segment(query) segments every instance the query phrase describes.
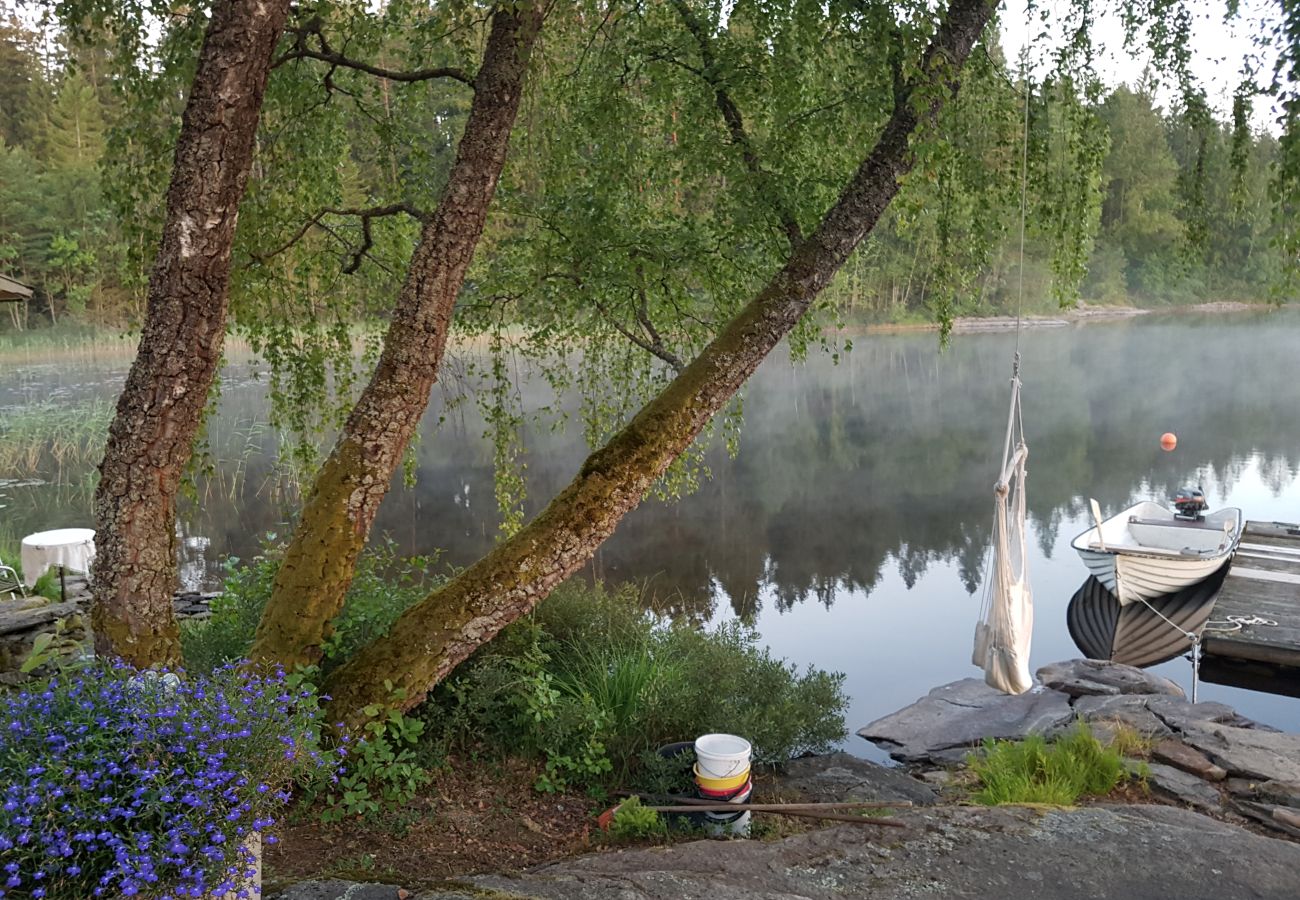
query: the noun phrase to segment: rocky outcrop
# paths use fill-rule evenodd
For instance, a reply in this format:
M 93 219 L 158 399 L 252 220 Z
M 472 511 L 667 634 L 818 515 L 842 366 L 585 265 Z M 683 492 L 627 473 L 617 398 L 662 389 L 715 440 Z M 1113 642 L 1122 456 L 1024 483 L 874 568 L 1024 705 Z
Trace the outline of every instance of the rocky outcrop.
M 40 635 L 48 634 L 52 637 L 43 649 L 43 654 L 52 657 L 76 656 L 86 646 L 88 631 L 88 618 L 83 607 L 75 601 L 54 603 L 40 597 L 14 598 L 0 600 L 0 685 L 18 684 L 27 677 L 21 670 L 30 657 L 35 642 Z
M 1042 686 L 1024 695 L 1004 695 L 971 678 L 937 688 L 910 706 L 867 725 L 857 733 L 881 745 L 900 761 L 919 767 L 948 765 L 960 761 L 986 739 L 1022 739 L 1031 734 L 1052 735 L 1080 720 L 1087 723 L 1101 737 L 1109 737 L 1124 726 L 1155 742 L 1147 779 L 1155 794 L 1201 810 L 1245 817 L 1290 836 L 1300 836 L 1300 793 L 1279 786 L 1300 785 L 1300 735 L 1284 734 L 1243 717 L 1222 703 L 1189 703 L 1176 683 L 1133 667 L 1088 660 L 1075 660 L 1047 665 L 1036 673 Z M 1262 783 L 1275 786 L 1262 792 Z
M 468 879 L 469 884 L 511 896 L 563 900 L 615 896 L 624 900 L 714 900 L 869 897 L 873 900 L 900 900 L 922 896 L 953 898 L 1035 897 L 1044 900 L 1093 900 L 1102 896 L 1132 900 L 1229 900 L 1248 897 L 1294 900 L 1300 883 L 1300 845 L 1261 836 L 1175 807 L 1135 806 L 1043 811 L 1020 808 L 941 807 L 905 813 L 908 831 L 884 836 L 869 827 L 845 826 L 790 837 L 774 842 L 698 842 L 661 849 L 608 853 L 555 863 L 513 877 L 487 876 Z M 432 900 L 437 892 L 418 895 Z
M 930 764 L 962 756 L 984 738 L 1055 732 L 1081 719 L 1094 728 L 1135 721 L 1164 736 L 1147 764 L 1134 763 L 1156 795 L 1178 804 L 1053 809 L 936 805 L 934 789 L 901 769 L 889 769 L 842 753 L 793 761 L 775 784 L 782 796 L 821 801 L 910 800 L 914 806 L 891 815 L 904 829 L 868 825 L 838 826 L 774 840 L 697 841 L 665 847 L 618 850 L 569 859 L 519 873 L 473 876 L 441 889 L 409 893 L 396 886 L 315 881 L 270 897 L 274 900 L 466 900 L 473 898 L 571 900 L 605 896 L 622 900 L 829 900 L 847 897 L 898 900 L 915 897 L 1164 900 L 1293 899 L 1300 895 L 1300 841 L 1283 840 L 1240 827 L 1248 821 L 1300 839 L 1300 778 L 1291 777 L 1300 761 L 1300 738 L 1255 726 L 1222 704 L 1190 704 L 1171 683 L 1136 671 L 1105 671 L 1095 662 L 1047 666 L 1054 688 L 1008 698 L 971 679 L 935 689 L 911 707 L 863 728 L 903 758 Z
M 1185 695 L 1180 686 L 1170 680 L 1138 668 L 1100 661 L 1079 659 L 1050 664 L 1040 668 L 1036 674 L 1037 681 L 1046 689 L 1062 692 L 1073 698 L 1088 696 L 1148 695 L 1165 695 L 1182 699 Z
M 303 882 L 276 893 L 268 893 L 265 900 L 406 900 L 415 896 L 412 892 L 398 886 L 373 883 L 358 883 L 334 879 L 327 880 Z M 444 900 L 456 900 L 459 896 L 470 900 L 474 895 L 454 891 L 438 894 Z
M 1181 735 L 1183 742 L 1203 752 L 1215 763 L 1231 774 L 1240 777 L 1265 781 L 1300 782 L 1300 736 L 1204 722 L 1191 722 Z
M 1172 766 L 1207 781 L 1214 782 L 1223 781 L 1227 776 L 1227 771 L 1214 763 L 1206 756 L 1178 740 L 1164 740 L 1154 745 L 1151 754 L 1153 760 Z
M 1219 790 L 1208 782 L 1192 774 L 1162 763 L 1152 762 L 1139 770 L 1139 774 L 1145 777 L 1153 792 L 1195 809 L 1211 812 L 1221 811 L 1223 804 L 1223 798 Z
M 1018 695 L 1006 695 L 975 679 L 966 679 L 938 687 L 909 707 L 875 721 L 861 729 L 857 734 L 880 745 L 895 758 L 907 763 L 960 763 L 972 749 L 988 738 L 1017 740 L 1034 733 L 1048 733 L 1072 721 L 1075 717 L 1067 695 L 1058 691 L 1033 691 Z
M 809 802 L 884 801 L 906 801 L 915 806 L 932 805 L 938 801 L 938 796 L 932 787 L 896 768 L 888 768 L 843 752 L 801 758 L 786 764 L 775 785 L 782 797 Z
M 775 841 L 698 841 L 669 847 L 601 853 L 558 862 L 518 874 L 476 876 L 448 888 L 407 894 L 415 900 L 468 900 L 476 897 L 580 900 L 604 896 L 621 900 L 793 900 L 839 900 L 846 897 L 898 900 L 917 897 L 972 898 L 1031 897 L 1040 900 L 1094 900 L 1105 897 L 1129 900 L 1235 900 L 1239 898 L 1294 900 L 1300 887 L 1300 845 L 1255 834 L 1184 809 L 1165 806 L 1120 806 L 1046 811 L 1022 808 L 937 807 L 913 810 L 899 816 L 909 827 L 884 834 L 869 827 L 843 826 L 796 835 Z M 273 900 L 401 900 L 403 893 L 399 887 L 332 882 L 303 884 L 269 897 Z

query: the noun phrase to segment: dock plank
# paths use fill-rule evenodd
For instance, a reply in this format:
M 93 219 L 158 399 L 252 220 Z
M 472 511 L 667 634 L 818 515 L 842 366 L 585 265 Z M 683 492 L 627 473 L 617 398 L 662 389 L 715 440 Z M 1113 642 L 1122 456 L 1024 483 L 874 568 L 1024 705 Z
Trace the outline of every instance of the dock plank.
M 1290 684 L 1300 667 L 1300 526 L 1288 523 L 1249 521 L 1243 532 L 1243 547 L 1234 557 L 1215 602 L 1210 620 L 1221 623 L 1231 616 L 1258 616 L 1278 623 L 1271 626 L 1260 625 L 1246 626 L 1234 632 L 1219 632 L 1210 627 L 1204 633 L 1203 651 L 1207 659 L 1270 664 L 1287 684 L 1278 684 L 1278 693 L 1290 693 L 1297 687 Z
M 1244 568 L 1265 570 L 1270 572 L 1300 574 L 1300 558 L 1289 559 L 1276 556 L 1240 551 L 1234 556 L 1230 570 L 1229 575 Z
M 1284 539 L 1300 538 L 1300 523 L 1295 523 L 1275 521 L 1267 522 L 1259 520 L 1248 520 L 1243 531 L 1243 536 L 1256 535 L 1266 535 Z

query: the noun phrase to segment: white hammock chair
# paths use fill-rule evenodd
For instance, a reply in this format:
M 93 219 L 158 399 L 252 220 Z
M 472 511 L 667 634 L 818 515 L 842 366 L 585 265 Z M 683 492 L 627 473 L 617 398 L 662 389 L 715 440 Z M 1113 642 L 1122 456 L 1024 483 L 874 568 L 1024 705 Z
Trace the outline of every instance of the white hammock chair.
M 1033 683 L 1029 668 L 1029 659 L 1033 620 L 1032 592 L 1027 573 L 1025 486 L 1027 447 L 1024 441 L 1020 402 L 1019 357 L 1017 352 L 1012 381 L 1012 395 L 1001 470 L 995 489 L 995 503 L 992 575 L 986 582 L 980 620 L 976 627 L 972 662 L 984 670 L 986 683 L 1004 693 L 1019 694 L 1029 689 Z
M 996 483 L 991 578 L 986 578 L 980 621 L 976 626 L 972 662 L 984 670 L 986 684 L 1007 694 L 1022 694 L 1033 685 L 1029 664 L 1033 619 L 1033 598 L 1027 570 L 1025 486 L 1027 449 L 1024 437 L 1020 398 L 1021 393 L 1019 344 L 1024 288 L 1024 261 L 1027 184 L 1029 114 L 1028 46 L 1021 51 L 1021 78 L 1024 85 L 1024 108 L 1021 168 L 1019 279 L 1010 407 L 1000 474 Z

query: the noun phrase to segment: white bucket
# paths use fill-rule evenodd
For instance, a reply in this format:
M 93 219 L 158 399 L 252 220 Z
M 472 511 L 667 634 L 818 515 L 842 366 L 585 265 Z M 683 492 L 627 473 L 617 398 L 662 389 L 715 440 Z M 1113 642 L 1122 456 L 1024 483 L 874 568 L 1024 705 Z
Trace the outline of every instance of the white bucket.
M 704 826 L 705 832 L 713 836 L 727 836 L 748 837 L 750 830 L 751 812 L 747 810 L 737 816 L 733 814 L 705 813 L 706 820 Z
M 723 779 L 735 776 L 749 768 L 752 747 L 748 741 L 738 736 L 726 734 L 706 734 L 697 738 L 694 745 L 699 773 L 705 777 Z

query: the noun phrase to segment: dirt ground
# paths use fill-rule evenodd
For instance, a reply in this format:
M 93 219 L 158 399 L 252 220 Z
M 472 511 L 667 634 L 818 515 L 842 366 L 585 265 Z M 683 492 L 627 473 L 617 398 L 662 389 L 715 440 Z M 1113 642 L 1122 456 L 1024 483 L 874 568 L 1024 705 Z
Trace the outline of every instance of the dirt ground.
M 533 789 L 539 770 L 534 764 L 518 761 L 470 761 L 453 759 L 407 808 L 368 820 L 355 820 L 326 825 L 306 811 L 279 833 L 279 843 L 265 847 L 265 883 L 269 889 L 309 878 L 338 878 L 395 883 L 412 888 L 425 887 L 449 877 L 479 873 L 512 871 L 591 848 L 597 814 L 607 805 L 579 794 L 542 794 Z

